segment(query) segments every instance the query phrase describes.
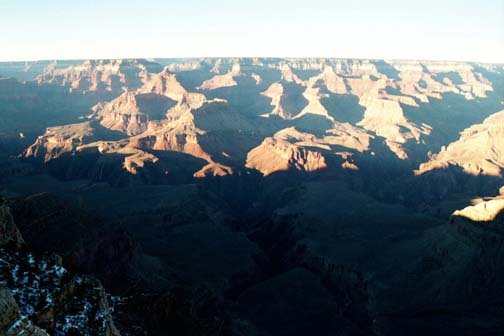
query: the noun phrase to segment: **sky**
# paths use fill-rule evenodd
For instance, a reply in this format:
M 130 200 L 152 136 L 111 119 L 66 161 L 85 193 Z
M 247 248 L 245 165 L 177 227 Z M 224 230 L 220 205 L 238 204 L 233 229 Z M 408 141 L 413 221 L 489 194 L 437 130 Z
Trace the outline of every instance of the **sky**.
M 504 63 L 504 0 L 321 0 L 255 0 L 251 1 L 229 0 L 184 0 L 180 1 L 138 0 L 0 0 L 0 61 L 55 59 L 142 58 L 173 57 L 324 57 L 439 60 L 453 60 Z

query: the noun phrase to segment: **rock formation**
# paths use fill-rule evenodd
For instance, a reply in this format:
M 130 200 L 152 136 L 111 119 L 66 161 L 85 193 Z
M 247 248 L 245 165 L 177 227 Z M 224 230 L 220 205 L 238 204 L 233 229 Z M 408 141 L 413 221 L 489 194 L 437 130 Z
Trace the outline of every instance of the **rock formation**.
M 19 249 L 24 241 L 12 218 L 9 207 L 2 203 L 0 207 L 0 226 L 1 230 L 0 253 L 0 334 L 8 336 L 22 335 L 45 336 L 52 334 L 65 334 L 78 332 L 83 335 L 97 335 L 118 336 L 119 332 L 114 324 L 106 293 L 100 282 L 96 279 L 77 275 L 73 276 L 61 265 L 61 257 L 54 255 L 37 255 L 25 248 Z
M 276 115 L 284 119 L 290 119 L 291 115 L 289 112 L 285 111 L 282 105 L 282 97 L 284 93 L 284 88 L 281 83 L 276 82 L 276 83 L 271 84 L 267 90 L 261 93 L 263 95 L 271 99 L 271 105 L 273 106 L 273 110 L 269 113 L 263 116 Z
M 472 99 L 475 97 L 486 97 L 486 92 L 493 90 L 491 83 L 480 73 L 474 72 L 473 66 L 464 63 L 446 62 L 394 61 L 389 64 L 399 71 L 397 86 L 403 94 L 412 96 L 424 103 L 429 102 L 429 98 L 441 99 L 443 93 L 451 92 L 463 95 L 467 99 Z M 454 78 L 458 77 L 456 83 L 448 77 Z M 440 81 L 435 79 L 441 77 Z
M 331 129 L 327 130 L 325 136 L 323 137 L 323 141 L 330 145 L 343 146 L 341 147 L 359 152 L 364 152 L 370 149 L 370 142 L 373 136 L 361 128 L 355 127 L 347 123 L 341 123 L 335 122 Z
M 262 174 L 266 176 L 272 173 L 282 171 L 286 171 L 292 168 L 301 171 L 310 172 L 326 168 L 326 163 L 324 158 L 320 153 L 308 150 L 293 144 L 283 139 L 266 138 L 261 145 L 252 150 L 247 157 L 247 167 L 259 170 Z
M 370 97 L 365 98 L 359 102 L 366 107 L 364 118 L 357 124 L 364 128 L 373 131 L 379 136 L 384 137 L 387 145 L 400 159 L 407 159 L 408 155 L 401 146 L 411 139 L 419 143 L 422 135 L 429 135 L 432 129 L 427 125 L 418 126 L 407 120 L 398 101 Z
M 297 84 L 299 85 L 303 85 L 305 84 L 303 80 L 302 80 L 294 73 L 289 65 L 284 63 L 280 66 L 281 74 L 281 80 L 288 82 L 292 82 Z
M 102 141 L 89 143 L 78 147 L 78 151 L 96 147 L 101 154 L 118 154 L 125 155 L 123 167 L 131 173 L 136 174 L 139 168 L 143 167 L 148 162 L 155 163 L 160 159 L 148 151 L 171 151 L 185 153 L 204 160 L 209 163 L 199 171 L 193 174 L 197 177 L 202 177 L 208 174 L 215 175 L 224 175 L 232 172 L 231 168 L 216 163 L 208 153 L 201 147 L 199 137 L 205 134 L 205 131 L 196 127 L 192 110 L 189 106 L 187 110 L 183 111 L 181 115 L 170 119 L 156 122 L 149 122 L 147 129 L 143 132 L 139 134 L 123 140 L 106 142 Z
M 299 118 L 303 116 L 308 114 L 319 115 L 328 119 L 331 121 L 335 120 L 330 116 L 328 110 L 321 104 L 321 99 L 329 97 L 328 95 L 321 92 L 320 87 L 314 87 L 315 83 L 314 84 L 309 85 L 303 93 L 303 95 L 308 102 L 308 105 L 294 118 Z
M 217 75 L 210 79 L 203 82 L 199 87 L 199 89 L 204 90 L 214 90 L 219 88 L 226 87 L 236 86 L 237 82 L 233 79 L 241 74 L 240 67 L 239 63 L 235 63 L 230 71 L 223 75 Z
M 40 84 L 52 84 L 67 87 L 73 91 L 84 92 L 110 92 L 119 93 L 125 90 L 130 90 L 139 88 L 146 79 L 149 72 L 158 72 L 163 69 L 159 64 L 150 62 L 145 60 L 89 60 L 79 65 L 71 66 L 67 68 L 58 68 L 51 65 L 35 80 Z
M 41 328 L 34 326 L 25 316 L 21 316 L 19 308 L 11 292 L 8 288 L 0 286 L 0 334 L 7 336 L 27 335 L 38 336 L 48 336 L 49 334 Z
M 188 154 L 207 163 L 195 176 L 228 174 L 242 168 L 246 154 L 262 140 L 266 148 L 273 148 L 286 139 L 271 135 L 285 128 L 296 127 L 312 134 L 317 139 L 316 146 L 324 146 L 322 157 L 335 154 L 345 160 L 357 152 L 362 153 L 368 151 L 370 138 L 383 138 L 386 146 L 401 160 L 422 157 L 433 130 L 429 123 L 414 123 L 408 116 L 412 108 L 416 114 L 432 99 L 442 100 L 447 93 L 458 95 L 468 100 L 486 97 L 493 89 L 493 83 L 485 77 L 485 71 L 497 73 L 502 69 L 493 67 L 483 70 L 483 65 L 452 62 L 393 61 L 329 59 L 275 59 L 209 58 L 170 63 L 164 60 L 165 68 L 159 72 L 160 64 L 138 60 L 112 61 L 91 61 L 61 69 L 54 68 L 39 77 L 39 83 L 51 82 L 91 90 L 113 90 L 115 76 L 120 78 L 121 90 L 127 90 L 114 99 L 100 102 L 93 107 L 89 121 L 60 127 L 51 127 L 23 152 L 26 157 L 43 157 L 47 161 L 59 157 L 64 153 L 74 153 L 96 147 L 101 154 L 121 154 L 124 158 L 124 168 L 135 174 L 147 163 L 158 164 L 163 160 L 155 151 L 172 151 Z M 463 166 L 465 171 L 483 170 L 490 175 L 496 175 L 501 167 L 497 155 L 500 147 L 496 144 L 476 164 L 469 153 L 458 165 Z M 459 145 L 451 144 L 449 153 L 442 152 L 429 162 L 422 165 L 419 173 L 456 162 L 450 153 Z M 201 77 L 208 78 L 209 73 L 213 77 L 204 81 L 197 89 L 210 91 L 220 88 L 245 85 L 234 90 L 216 91 L 223 97 L 209 99 L 202 93 L 189 91 L 180 83 L 199 83 Z M 233 158 L 222 154 L 231 151 L 228 147 L 238 135 L 241 143 L 248 143 L 254 146 L 236 145 Z M 295 152 L 300 149 L 292 146 L 303 146 L 307 159 L 312 149 L 295 141 L 283 144 Z M 243 91 L 252 103 L 236 104 L 238 92 Z M 349 169 L 359 168 L 355 161 L 344 161 L 337 165 Z M 350 147 L 350 156 L 337 151 L 335 146 Z M 96 122 L 111 132 L 98 135 Z M 119 142 L 113 136 L 115 131 L 125 135 Z M 350 121 L 352 125 L 338 122 L 340 115 Z M 249 77 L 254 82 L 235 79 Z M 264 106 L 270 98 L 271 110 Z M 260 120 L 257 116 L 278 118 Z M 316 137 L 313 130 L 321 131 Z M 334 106 L 341 110 L 333 111 Z
M 323 81 L 329 91 L 336 94 L 347 94 L 347 88 L 343 77 L 338 75 L 334 70 L 333 66 L 325 66 L 323 72 L 319 76 L 311 78 L 311 81 L 316 82 L 319 80 Z
M 147 124 L 149 120 L 148 116 L 143 112 L 139 108 L 136 94 L 133 92 L 125 92 L 117 98 L 108 103 L 104 104 L 102 108 L 98 109 L 97 114 L 101 119 L 100 124 L 106 128 L 124 133 L 128 135 L 135 135 L 142 132 L 147 128 Z
M 326 159 L 323 155 L 330 155 L 333 150 L 333 146 L 339 147 L 340 146 L 358 152 L 363 152 L 369 148 L 370 137 L 366 132 L 348 124 L 343 124 L 335 123 L 333 129 L 327 131 L 326 135 L 322 138 L 318 138 L 312 134 L 300 132 L 293 127 L 282 130 L 276 133 L 273 137 L 269 137 L 264 140 L 262 144 L 252 150 L 248 153 L 246 167 L 260 171 L 264 176 L 280 171 L 286 171 L 292 169 L 302 171 L 310 172 L 323 169 L 327 167 Z M 336 150 L 331 154 L 343 157 L 347 160 L 352 154 L 350 153 L 344 153 Z M 346 169 L 354 169 L 359 168 L 354 164 L 346 161 L 341 165 Z
M 450 166 L 457 166 L 462 168 L 464 172 L 473 175 L 484 175 L 501 176 L 501 172 L 504 167 L 504 111 L 500 111 L 485 119 L 483 123 L 472 126 L 461 132 L 459 140 L 456 141 L 443 148 L 439 153 L 431 156 L 429 161 L 420 165 L 419 169 L 414 172 L 417 174 L 423 174 L 429 171 L 446 168 Z
M 23 156 L 28 157 L 37 157 L 44 158 L 45 163 L 64 154 L 73 152 L 78 146 L 84 144 L 84 139 L 92 137 L 94 133 L 90 122 L 83 122 L 83 123 L 61 126 L 47 128 L 46 132 L 42 135 L 38 137 L 34 144 L 33 144 L 24 151 Z
M 150 74 L 145 83 L 138 91 L 140 93 L 144 93 L 155 94 L 165 96 L 181 104 L 188 104 L 190 108 L 196 109 L 200 107 L 206 100 L 205 96 L 200 93 L 190 93 L 179 83 L 175 74 L 168 72 L 166 68 L 165 70 L 159 73 Z
M 503 212 L 504 208 L 504 186 L 500 190 L 500 195 L 495 197 L 475 199 L 473 200 L 473 204 L 461 210 L 457 210 L 453 213 L 452 217 L 464 218 L 474 222 L 491 222 L 495 220 Z

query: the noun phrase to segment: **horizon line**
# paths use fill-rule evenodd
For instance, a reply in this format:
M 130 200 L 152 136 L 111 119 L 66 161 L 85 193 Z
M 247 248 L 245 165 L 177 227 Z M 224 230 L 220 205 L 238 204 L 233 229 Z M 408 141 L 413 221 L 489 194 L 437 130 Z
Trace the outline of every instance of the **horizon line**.
M 387 58 L 365 57 L 349 57 L 327 56 L 177 56 L 167 56 L 163 57 L 101 57 L 65 58 L 49 58 L 5 59 L 0 59 L 0 63 L 44 62 L 65 61 L 86 61 L 115 60 L 128 60 L 141 59 L 148 60 L 165 59 L 169 60 L 184 59 L 190 60 L 211 59 L 277 59 L 282 60 L 297 59 L 342 60 L 355 60 L 374 61 L 378 60 L 395 62 L 406 61 L 429 62 L 471 63 L 496 65 L 504 65 L 504 60 L 495 62 L 472 60 L 464 60 L 460 59 L 456 60 L 451 59 L 433 58 L 429 59 L 425 58 Z

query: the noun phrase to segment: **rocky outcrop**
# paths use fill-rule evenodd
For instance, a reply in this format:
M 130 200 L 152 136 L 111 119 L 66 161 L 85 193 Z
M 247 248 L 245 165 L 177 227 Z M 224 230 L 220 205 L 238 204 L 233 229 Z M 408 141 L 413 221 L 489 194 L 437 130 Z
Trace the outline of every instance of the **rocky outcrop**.
M 281 80 L 288 82 L 296 83 L 296 84 L 304 86 L 305 82 L 298 77 L 292 70 L 290 66 L 285 63 L 279 66 L 279 67 L 281 71 Z
M 130 145 L 130 140 L 128 139 L 117 141 L 102 141 L 94 142 L 76 147 L 77 151 L 82 151 L 87 149 L 96 148 L 100 154 L 119 154 L 124 156 L 123 167 L 132 174 L 136 174 L 139 168 L 143 168 L 146 163 L 154 163 L 159 160 L 156 156 Z
M 138 91 L 138 93 L 155 94 L 167 97 L 181 104 L 187 104 L 192 109 L 196 109 L 202 106 L 206 101 L 206 97 L 200 93 L 190 93 L 179 83 L 175 74 L 168 72 L 167 69 L 159 73 L 149 75 L 145 83 Z
M 134 92 L 124 92 L 122 95 L 108 103 L 104 104 L 101 108 L 97 108 L 97 115 L 100 119 L 100 124 L 106 128 L 124 133 L 128 135 L 134 135 L 143 132 L 147 127 L 149 119 L 145 112 L 141 111 L 138 103 L 137 96 Z
M 296 83 L 307 87 L 301 95 L 307 100 L 307 104 L 296 116 L 295 111 L 289 111 L 286 107 L 285 101 L 288 95 L 282 82 L 276 82 L 270 85 L 268 89 L 261 94 L 271 99 L 271 104 L 274 108 L 270 113 L 262 115 L 265 117 L 275 115 L 287 120 L 292 119 L 299 118 L 305 115 L 310 114 L 319 115 L 324 117 L 331 121 L 334 121 L 333 117 L 329 115 L 329 113 L 321 102 L 321 99 L 328 98 L 328 94 L 322 92 L 318 84 L 319 79 L 323 77 L 325 78 L 323 74 L 319 76 L 313 77 L 307 82 L 302 81 L 290 71 L 288 75 L 284 73 L 282 76 L 286 76 L 283 81 Z
M 320 153 L 301 148 L 286 141 L 266 138 L 260 146 L 254 149 L 248 154 L 246 167 L 258 170 L 265 176 L 275 172 L 286 171 L 292 168 L 301 171 L 310 172 L 326 168 L 327 166 L 324 158 Z
M 363 129 L 353 126 L 347 123 L 341 123 L 335 122 L 332 128 L 326 131 L 323 141 L 329 145 L 334 146 L 341 146 L 347 149 L 362 153 L 370 149 L 370 142 L 374 137 L 367 132 Z
M 384 137 L 387 145 L 400 159 L 407 159 L 408 155 L 402 146 L 406 143 L 411 140 L 415 141 L 419 143 L 422 135 L 429 135 L 432 129 L 427 125 L 418 126 L 408 120 L 405 116 L 399 102 L 391 100 L 368 97 L 360 100 L 360 104 L 366 107 L 364 118 L 357 124 L 364 128 L 373 131 L 379 136 Z
M 126 92 L 109 102 L 99 103 L 93 107 L 92 121 L 71 125 L 49 128 L 44 135 L 39 137 L 36 142 L 22 153 L 26 157 L 44 157 L 46 162 L 67 153 L 74 153 L 96 148 L 100 154 L 119 154 L 124 156 L 123 166 L 128 172 L 135 174 L 148 163 L 155 163 L 160 159 L 155 155 L 149 151 L 171 151 L 182 152 L 205 160 L 209 163 L 194 175 L 200 177 L 207 175 L 222 175 L 231 173 L 231 169 L 212 160 L 210 155 L 201 148 L 197 136 L 206 133 L 195 126 L 193 110 L 202 108 L 204 104 L 221 103 L 226 101 L 219 99 L 209 100 L 202 94 L 188 92 L 177 80 L 175 75 L 165 70 L 157 74 L 150 74 L 141 88 L 135 92 L 131 91 Z M 115 141 L 105 141 L 95 136 L 95 130 L 91 125 L 97 121 L 108 130 L 121 132 L 130 137 Z M 159 116 L 154 116 L 141 105 L 164 104 L 164 99 L 170 102 L 175 102 L 175 106 L 168 108 Z
M 13 251 L 0 251 L 2 260 L 0 280 L 10 288 L 12 296 L 19 307 L 18 322 L 14 322 L 10 327 L 11 335 L 23 335 L 22 330 L 24 329 L 37 335 L 46 335 L 40 328 L 56 334 L 66 334 L 77 330 L 84 335 L 120 335 L 114 325 L 105 292 L 99 281 L 92 278 L 77 276 L 69 276 L 68 272 L 61 264 L 60 258 L 53 256 L 37 256 L 29 252 Z M 8 295 L 4 292 L 4 298 L 9 299 Z M 16 311 L 10 307 L 11 314 Z M 34 327 L 30 324 L 35 323 L 38 327 Z
M 467 99 L 472 99 L 475 97 L 486 98 L 486 93 L 493 90 L 491 83 L 480 73 L 474 71 L 473 66 L 467 63 L 447 62 L 391 61 L 390 65 L 399 71 L 398 75 L 399 79 L 396 84 L 402 94 L 412 96 L 424 103 L 428 103 L 430 98 L 442 99 L 442 94 L 450 92 L 463 95 Z
M 326 168 L 327 166 L 324 156 L 318 152 L 312 151 L 290 142 L 282 138 L 282 134 L 277 134 L 273 137 L 266 138 L 260 145 L 249 152 L 247 158 L 246 167 L 258 170 L 266 176 L 276 172 L 293 169 L 301 171 L 310 172 Z
M 351 158 L 354 153 L 361 153 L 369 150 L 370 142 L 373 137 L 364 130 L 345 123 L 339 123 L 335 122 L 332 128 L 326 131 L 324 136 L 319 138 L 312 134 L 298 131 L 296 128 L 292 127 L 284 129 L 276 133 L 273 137 L 269 137 L 264 140 L 261 145 L 253 149 L 248 153 L 246 166 L 260 171 L 264 176 L 279 171 L 283 171 L 291 169 L 309 172 L 327 168 L 327 164 L 326 159 L 332 156 L 340 157 L 346 162 L 342 162 L 341 167 L 345 169 L 357 170 L 358 167 Z
M 192 110 L 189 106 L 186 111 L 180 111 L 181 115 L 170 119 L 148 123 L 147 129 L 143 132 L 137 135 L 117 141 L 100 141 L 91 143 L 77 147 L 77 151 L 81 151 L 92 148 L 97 148 L 100 154 L 120 154 L 125 156 L 123 166 L 127 170 L 132 174 L 136 174 L 140 168 L 144 167 L 146 163 L 155 163 L 160 159 L 150 151 L 171 151 L 184 153 L 205 160 L 208 164 L 198 171 L 194 173 L 194 177 L 203 177 L 207 175 L 218 175 L 220 176 L 232 173 L 232 168 L 217 163 L 213 160 L 211 155 L 204 150 L 200 143 L 199 137 L 205 135 L 205 131 L 196 127 Z
M 284 92 L 284 88 L 281 83 L 277 82 L 272 84 L 271 84 L 267 90 L 261 93 L 263 95 L 271 99 L 271 105 L 273 106 L 273 110 L 269 113 L 262 116 L 266 117 L 271 115 L 275 115 L 280 117 L 284 119 L 290 119 L 291 115 L 287 110 L 286 112 L 282 104 L 282 100 Z
M 335 121 L 333 117 L 329 115 L 329 113 L 325 107 L 321 104 L 321 99 L 330 97 L 326 94 L 321 92 L 320 88 L 316 86 L 315 87 L 316 83 L 310 83 L 306 89 L 303 93 L 303 97 L 308 101 L 308 105 L 294 118 L 299 118 L 305 115 L 309 114 L 318 115 L 326 118 L 331 121 Z
M 504 169 L 504 111 L 500 111 L 490 116 L 481 124 L 474 125 L 461 132 L 459 140 L 450 144 L 446 147 L 443 147 L 438 154 L 431 155 L 429 161 L 420 165 L 419 169 L 414 172 L 418 175 L 423 174 L 430 171 L 447 168 L 450 166 L 456 166 L 462 168 L 465 173 L 472 175 L 480 175 L 501 176 L 502 169 Z
M 63 267 L 61 256 L 42 253 L 33 253 L 26 246 L 19 248 L 24 241 L 10 214 L 10 208 L 3 203 L 0 207 L 0 226 L 6 227 L 6 223 L 10 230 L 1 233 L 0 254 L 0 334 L 8 336 L 23 335 L 44 336 L 49 334 L 69 334 L 77 332 L 82 335 L 97 335 L 118 336 L 119 332 L 114 324 L 106 293 L 100 282 L 93 278 L 72 274 Z M 5 244 L 13 241 L 15 244 Z
M 315 83 L 321 80 L 325 85 L 330 92 L 337 94 L 345 94 L 348 92 L 347 89 L 346 84 L 342 76 L 337 74 L 332 66 L 325 66 L 323 72 L 319 76 L 313 77 L 309 80 Z
M 499 228 L 500 230 L 504 230 L 504 227 L 499 227 L 503 224 L 497 221 L 497 219 L 504 211 L 504 186 L 499 190 L 499 195 L 492 197 L 478 198 L 472 200 L 472 205 L 468 206 L 463 209 L 455 211 L 452 215 L 452 221 L 454 222 L 467 220 L 473 222 L 484 222 L 488 223 L 495 228 Z
M 20 314 L 19 308 L 10 290 L 6 287 L 0 286 L 0 334 L 7 336 L 18 336 L 22 335 L 39 336 L 48 336 L 49 334 L 41 328 L 35 326 L 25 317 Z
M 144 60 L 136 59 L 131 60 L 89 60 L 79 65 L 75 65 L 64 68 L 57 68 L 53 66 L 49 66 L 36 80 L 39 84 L 51 84 L 68 87 L 71 91 L 86 92 L 110 92 L 119 93 L 125 90 L 130 90 L 139 88 L 145 81 L 149 72 L 158 72 L 162 70 L 161 65 Z
M 252 73 L 251 76 L 255 81 L 256 83 L 256 85 L 258 85 L 262 84 L 263 81 L 260 75 L 255 73 Z
M 266 138 L 260 145 L 249 152 L 247 158 L 246 166 L 260 171 L 264 175 L 268 175 L 274 172 L 280 171 L 284 171 L 292 169 L 302 171 L 310 172 L 327 168 L 327 164 L 326 160 L 331 155 L 341 157 L 346 161 L 340 165 L 345 169 L 357 170 L 358 168 L 352 161 L 351 156 L 355 153 L 361 153 L 368 150 L 370 145 L 371 136 L 364 130 L 358 128 L 346 123 L 334 123 L 332 129 L 327 130 L 325 135 L 319 138 L 312 134 L 301 132 L 293 127 L 284 129 L 278 132 L 272 137 Z
M 166 69 L 171 72 L 192 71 L 196 70 L 200 70 L 203 66 L 204 63 L 199 59 L 194 59 L 196 60 L 188 60 L 180 62 L 171 63 L 167 65 L 166 64 Z
M 155 74 L 149 74 L 143 86 L 134 92 L 132 91 L 126 92 L 110 102 L 97 104 L 94 108 L 94 117 L 99 118 L 101 125 L 112 130 L 116 130 L 131 136 L 139 134 L 147 130 L 149 122 L 153 120 L 176 119 L 185 113 L 188 113 L 203 106 L 203 104 L 215 101 L 223 101 L 218 99 L 212 100 L 207 100 L 203 94 L 199 93 L 188 92 L 178 81 L 176 75 L 165 70 Z M 166 103 L 171 101 L 175 102 L 175 106 L 170 106 L 157 115 L 153 115 L 147 107 L 151 105 L 159 107 L 163 107 Z M 140 105 L 148 105 L 145 109 Z
M 230 71 L 223 75 L 217 75 L 210 79 L 203 82 L 199 87 L 199 89 L 204 90 L 214 90 L 219 88 L 235 86 L 237 85 L 237 82 L 233 79 L 241 74 L 240 65 L 239 63 L 235 63 Z
M 343 94 L 347 93 L 347 88 L 345 82 L 342 77 L 336 74 L 333 67 L 327 65 L 322 72 L 319 77 L 326 86 L 329 91 L 333 93 L 339 94 Z
M 45 133 L 37 138 L 35 142 L 23 152 L 22 156 L 26 157 L 43 158 L 45 162 L 58 158 L 64 154 L 73 152 L 76 148 L 84 143 L 85 139 L 91 139 L 95 133 L 90 121 L 81 123 L 47 128 Z
M 471 65 L 466 63 L 450 62 L 430 62 L 425 64 L 425 67 L 434 75 L 441 78 L 441 81 L 447 86 L 455 86 L 460 94 L 464 95 L 468 99 L 474 99 L 475 97 L 484 98 L 486 97 L 486 93 L 493 90 L 491 83 L 480 73 L 474 71 L 474 67 Z M 452 76 L 455 72 L 456 76 Z

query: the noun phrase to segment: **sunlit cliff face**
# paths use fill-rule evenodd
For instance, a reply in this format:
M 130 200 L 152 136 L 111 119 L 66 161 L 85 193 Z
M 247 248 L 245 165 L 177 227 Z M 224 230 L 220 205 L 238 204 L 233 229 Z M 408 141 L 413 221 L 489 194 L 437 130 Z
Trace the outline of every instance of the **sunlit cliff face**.
M 495 220 L 499 215 L 503 213 L 504 207 L 504 186 L 500 191 L 500 195 L 494 197 L 490 197 L 483 199 L 479 198 L 472 201 L 472 205 L 468 206 L 462 210 L 458 210 L 453 213 L 453 216 L 459 217 L 463 217 L 476 222 L 489 222 Z

